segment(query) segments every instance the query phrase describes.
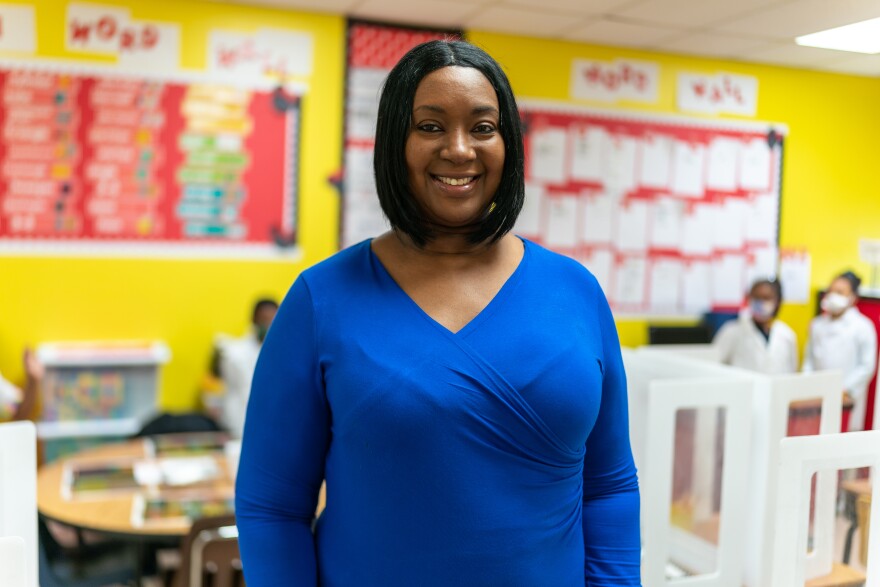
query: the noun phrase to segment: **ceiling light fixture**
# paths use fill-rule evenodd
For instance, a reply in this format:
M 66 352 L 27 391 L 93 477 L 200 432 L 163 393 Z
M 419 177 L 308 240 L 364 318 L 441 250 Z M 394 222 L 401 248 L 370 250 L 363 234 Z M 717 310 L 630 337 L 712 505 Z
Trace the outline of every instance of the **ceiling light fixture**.
M 852 52 L 871 54 L 880 54 L 880 18 L 872 19 L 797 37 L 795 40 L 798 45 Z

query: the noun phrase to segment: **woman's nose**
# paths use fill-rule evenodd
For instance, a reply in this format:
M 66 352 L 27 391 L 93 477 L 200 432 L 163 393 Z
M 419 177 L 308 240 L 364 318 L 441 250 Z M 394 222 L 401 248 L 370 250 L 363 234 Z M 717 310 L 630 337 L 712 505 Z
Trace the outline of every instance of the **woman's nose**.
M 476 157 L 470 134 L 466 129 L 456 129 L 447 133 L 447 140 L 440 155 L 444 158 L 455 163 L 461 163 L 471 161 Z

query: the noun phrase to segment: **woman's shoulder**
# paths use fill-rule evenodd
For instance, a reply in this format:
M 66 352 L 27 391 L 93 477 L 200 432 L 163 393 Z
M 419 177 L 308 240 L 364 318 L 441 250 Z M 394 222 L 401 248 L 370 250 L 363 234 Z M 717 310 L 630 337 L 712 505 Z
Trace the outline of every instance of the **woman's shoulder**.
M 531 263 L 537 273 L 547 280 L 557 283 L 561 280 L 571 285 L 582 287 L 591 292 L 601 292 L 601 288 L 592 272 L 583 264 L 572 258 L 548 249 L 539 244 L 521 237 L 532 258 Z
M 316 287 L 320 288 L 329 287 L 334 288 L 361 279 L 364 274 L 368 272 L 370 249 L 370 238 L 340 251 L 306 269 L 301 273 L 300 277 L 307 282 L 310 288 Z
M 792 340 L 796 340 L 796 335 L 793 329 L 789 325 L 782 321 L 777 319 L 778 320 L 774 320 L 772 328 L 778 333 L 777 336 L 781 336 Z

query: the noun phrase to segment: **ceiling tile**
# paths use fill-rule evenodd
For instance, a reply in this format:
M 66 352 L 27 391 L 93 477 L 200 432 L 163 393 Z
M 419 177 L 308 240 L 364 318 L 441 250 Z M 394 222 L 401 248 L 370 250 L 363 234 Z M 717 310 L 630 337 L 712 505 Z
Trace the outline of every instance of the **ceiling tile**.
M 463 23 L 466 28 L 534 36 L 553 36 L 571 28 L 583 19 L 575 15 L 568 15 L 543 11 L 531 10 L 507 6 L 492 6 L 480 10 L 470 15 Z
M 742 56 L 743 60 L 795 67 L 803 67 L 810 68 L 827 64 L 840 59 L 840 52 L 816 48 L 799 46 L 792 42 L 773 45 L 754 51 L 746 51 Z
M 838 61 L 834 61 L 826 65 L 820 66 L 820 69 L 841 73 L 875 77 L 880 77 L 880 55 L 853 55 Z
M 465 1 L 437 0 L 365 0 L 350 11 L 351 16 L 370 19 L 442 28 L 442 27 L 459 28 L 463 25 L 464 18 L 475 11 L 477 7 L 474 3 Z
M 759 50 L 768 46 L 768 41 L 755 38 L 721 34 L 695 33 L 688 33 L 683 36 L 668 39 L 649 48 L 665 52 L 678 53 L 700 56 L 730 58 L 736 59 L 746 52 Z
M 771 6 L 766 9 L 751 13 L 746 16 L 732 19 L 717 26 L 717 30 L 733 33 L 782 39 L 792 39 L 797 36 L 873 18 L 880 17 L 880 2 L 876 0 L 790 0 L 786 3 Z
M 504 0 L 501 4 L 535 9 L 550 10 L 580 15 L 597 15 L 611 13 L 634 4 L 640 4 L 648 0 Z
M 739 0 L 735 1 L 727 0 L 652 0 L 631 5 L 615 12 L 616 15 L 653 23 L 696 28 L 723 21 L 734 16 L 745 15 L 758 9 L 780 3 L 786 0 Z
M 567 32 L 563 35 L 565 39 L 613 46 L 644 47 L 651 45 L 656 45 L 668 39 L 680 36 L 682 31 L 669 28 L 649 26 L 640 24 L 601 19 L 576 28 Z

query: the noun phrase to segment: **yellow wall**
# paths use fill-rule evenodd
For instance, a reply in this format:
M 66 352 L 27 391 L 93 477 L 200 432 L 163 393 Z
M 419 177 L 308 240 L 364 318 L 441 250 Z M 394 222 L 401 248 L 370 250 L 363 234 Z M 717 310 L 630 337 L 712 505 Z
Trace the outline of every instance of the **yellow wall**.
M 234 262 L 224 261 L 0 258 L 0 370 L 14 381 L 22 378 L 18 356 L 24 345 L 51 340 L 111 339 L 161 339 L 171 347 L 173 358 L 164 371 L 161 403 L 172 410 L 193 406 L 199 382 L 207 367 L 213 335 L 219 331 L 237 334 L 245 331 L 253 302 L 265 293 L 281 298 L 299 271 L 333 253 L 337 245 L 338 194 L 327 184 L 327 177 L 340 168 L 345 20 L 340 17 L 186 0 L 114 1 L 100 0 L 102 4 L 128 6 L 133 18 L 181 23 L 182 67 L 193 69 L 205 68 L 208 30 L 216 27 L 246 32 L 266 25 L 308 31 L 314 36 L 314 74 L 307 81 L 311 89 L 304 100 L 300 195 L 300 242 L 305 256 L 301 262 Z M 38 0 L 37 7 L 39 57 L 83 59 L 64 50 L 64 0 Z
M 840 271 L 851 266 L 863 274 L 867 284 L 871 269 L 858 261 L 858 238 L 880 238 L 880 179 L 877 141 L 880 131 L 880 79 L 831 74 L 735 62 L 666 55 L 469 31 L 468 39 L 482 46 L 505 67 L 518 97 L 567 100 L 571 60 L 578 57 L 599 59 L 632 58 L 651 60 L 662 66 L 658 104 L 621 103 L 622 108 L 675 113 L 675 81 L 678 71 L 710 73 L 721 71 L 756 76 L 759 81 L 757 120 L 787 123 L 790 134 L 786 145 L 782 188 L 781 247 L 805 248 L 812 254 L 812 295 Z M 780 317 L 794 328 L 803 344 L 813 305 L 784 305 Z M 636 346 L 648 342 L 645 321 L 621 321 L 618 325 L 623 344 Z
M 243 332 L 253 299 L 266 293 L 281 296 L 300 270 L 335 252 L 338 227 L 338 198 L 325 179 L 340 166 L 344 56 L 344 19 L 340 17 L 186 0 L 102 1 L 129 7 L 134 18 L 178 22 L 182 28 L 182 67 L 203 69 L 209 29 L 218 27 L 246 31 L 263 26 L 278 26 L 308 31 L 314 35 L 315 69 L 304 105 L 300 233 L 305 258 L 299 263 L 202 261 L 15 258 L 0 258 L 0 370 L 14 379 L 22 377 L 17 355 L 23 346 L 47 340 L 156 338 L 169 343 L 174 357 L 165 370 L 161 402 L 171 409 L 192 407 L 200 377 L 204 373 L 214 332 Z M 660 100 L 656 105 L 622 104 L 625 108 L 675 113 L 674 76 L 680 70 L 713 73 L 720 70 L 757 76 L 760 83 L 757 119 L 786 123 L 790 130 L 784 169 L 781 241 L 784 247 L 807 247 L 813 258 L 812 289 L 820 288 L 837 271 L 850 265 L 867 274 L 869 269 L 857 261 L 857 238 L 880 238 L 880 185 L 874 141 L 880 134 L 880 80 L 719 61 L 655 54 L 470 31 L 469 39 L 483 46 L 505 66 L 519 97 L 567 100 L 570 60 L 575 57 L 607 59 L 626 57 L 649 59 L 662 65 Z M 38 0 L 39 56 L 83 59 L 63 51 L 63 17 L 67 0 Z M 782 315 L 803 340 L 812 309 L 808 305 L 785 305 Z M 623 344 L 636 345 L 646 342 L 645 322 L 625 320 L 619 324 Z

